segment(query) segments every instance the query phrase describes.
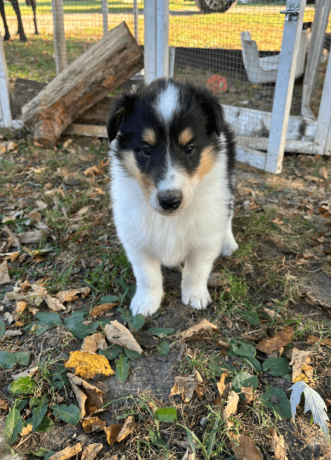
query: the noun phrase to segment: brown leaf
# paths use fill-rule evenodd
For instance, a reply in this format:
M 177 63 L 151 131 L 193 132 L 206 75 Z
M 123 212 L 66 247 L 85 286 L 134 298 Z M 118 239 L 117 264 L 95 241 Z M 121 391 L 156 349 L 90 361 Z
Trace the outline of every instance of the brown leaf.
M 109 362 L 105 356 L 97 354 L 92 354 L 88 352 L 72 351 L 69 356 L 68 360 L 63 363 L 66 368 L 75 368 L 75 374 L 87 379 L 91 379 L 98 375 L 103 375 L 107 376 L 116 374 L 110 366 Z
M 77 400 L 78 405 L 81 412 L 81 417 L 89 416 L 98 411 L 102 408 L 103 404 L 103 391 L 97 387 L 92 385 L 80 378 L 70 373 L 67 373 L 67 376 L 70 382 Z
M 81 349 L 81 351 L 86 352 L 95 353 L 98 349 L 102 350 L 106 348 L 107 348 L 107 343 L 106 343 L 104 335 L 100 333 L 95 333 L 90 336 L 86 336 L 84 339 Z
M 103 170 L 99 167 L 95 165 L 91 167 L 90 167 L 85 170 L 83 174 L 86 176 L 90 176 L 94 177 L 96 175 L 98 176 L 103 174 Z
M 6 400 L 2 398 L 0 398 L 0 409 L 5 410 L 5 411 L 8 410 L 9 406 Z
M 225 380 L 229 373 L 225 372 L 221 375 L 220 380 L 217 384 L 217 388 L 220 394 L 220 396 L 224 396 L 227 397 L 230 390 L 230 384 L 225 384 Z
M 274 310 L 266 308 L 264 308 L 265 313 L 272 318 L 281 319 L 281 315 Z
M 49 456 L 49 460 L 66 460 L 76 455 L 82 451 L 82 445 L 81 443 L 77 443 L 76 445 L 72 447 L 68 447 L 54 454 L 50 457 Z
M 269 434 L 271 437 L 271 449 L 274 453 L 275 455 L 273 458 L 272 456 L 273 460 L 288 460 L 286 455 L 285 442 L 283 436 L 281 435 L 278 436 L 275 428 L 269 428 Z
M 329 208 L 327 207 L 321 206 L 318 210 L 319 214 L 324 218 L 328 218 L 331 217 L 331 212 Z
M 319 174 L 323 179 L 327 180 L 328 178 L 327 170 L 324 166 L 322 167 L 321 167 L 319 171 Z
M 205 319 L 202 320 L 202 321 L 186 330 L 182 332 L 182 339 L 183 341 L 196 335 L 196 334 L 200 334 L 206 332 L 214 332 L 218 330 L 218 327 Z
M 119 442 L 120 442 L 128 436 L 134 431 L 135 425 L 131 416 L 129 416 L 126 420 L 121 430 L 117 436 L 116 441 Z
M 292 358 L 290 363 L 289 364 L 293 366 L 292 371 L 292 382 L 294 383 L 298 381 L 304 380 L 304 376 L 302 376 L 302 371 L 312 371 L 311 366 L 308 366 L 311 360 L 310 355 L 311 355 L 311 351 L 303 351 L 296 349 L 298 348 L 293 348 L 292 353 Z
M 53 311 L 57 312 L 58 311 L 65 310 L 65 306 L 56 298 L 49 296 L 51 295 L 46 295 L 45 298 L 45 300 L 50 310 Z
M 33 426 L 32 424 L 28 424 L 25 428 L 24 426 L 21 433 L 20 433 L 23 438 L 25 436 L 32 432 Z
M 263 456 L 260 451 L 253 442 L 250 437 L 243 435 L 236 435 L 232 434 L 230 437 L 230 440 L 234 454 L 237 460 L 263 460 Z
M 221 286 L 225 286 L 229 285 L 229 281 L 227 277 L 221 272 L 217 272 L 215 273 L 211 273 L 209 276 L 207 284 L 208 284 L 208 287 L 213 288 Z
M 227 404 L 223 411 L 223 419 L 226 420 L 232 415 L 236 413 L 239 400 L 239 397 L 237 393 L 233 391 L 232 390 L 229 394 L 227 401 Z
M 39 242 L 43 237 L 44 236 L 44 232 L 41 230 L 37 230 L 35 231 L 31 231 L 23 233 L 17 235 L 21 244 L 27 244 Z
M 123 427 L 123 424 L 114 424 L 104 428 L 104 431 L 106 435 L 108 444 L 110 444 L 112 447 L 116 441 L 117 443 L 117 437 L 121 431 Z
M 307 341 L 309 345 L 314 345 L 319 342 L 320 339 L 318 337 L 311 335 L 308 336 L 308 341 Z M 322 341 L 318 344 L 321 346 L 326 346 L 331 348 L 331 338 L 328 338 L 321 340 Z
M 331 317 L 331 306 L 325 303 L 320 300 L 315 298 L 311 295 L 307 293 L 304 292 L 301 294 L 304 300 L 307 304 L 316 308 L 319 310 L 321 310 L 330 317 Z
M 90 315 L 91 316 L 95 318 L 107 312 L 117 305 L 117 303 L 106 303 L 95 307 L 91 310 Z
M 293 337 L 294 330 L 292 326 L 289 326 L 275 334 L 272 338 L 268 339 L 263 338 L 263 339 L 259 341 L 255 348 L 260 351 L 269 354 L 275 351 L 279 351 L 292 340 L 292 335 Z
M 203 385 L 197 385 L 195 389 L 196 392 L 199 400 L 203 400 L 204 393 L 204 389 Z
M 91 290 L 89 287 L 83 287 L 81 288 L 75 289 L 71 289 L 64 291 L 60 291 L 56 296 L 59 300 L 62 303 L 72 301 L 77 299 L 78 295 L 82 295 L 83 298 L 85 298 L 90 294 Z
M 177 376 L 175 378 L 175 383 L 171 391 L 170 396 L 181 394 L 183 402 L 188 402 L 192 399 L 194 392 L 196 389 L 197 385 L 201 385 L 202 379 L 199 373 L 196 370 L 195 373 L 190 376 L 185 377 Z
M 320 182 L 321 180 L 321 179 L 311 175 L 305 175 L 304 178 L 305 180 L 315 182 Z
M 103 448 L 103 444 L 99 443 L 94 443 L 96 444 L 90 444 L 84 447 L 84 449 L 82 455 L 81 460 L 94 460 L 94 459 L 102 448 Z
M 249 386 L 251 387 L 241 387 L 241 391 L 244 396 L 247 403 L 249 403 L 253 401 L 254 399 L 254 390 L 253 386 Z
M 222 348 L 226 348 L 225 349 L 229 348 L 229 343 L 222 340 L 218 340 L 216 343 L 216 345 Z
M 11 279 L 8 270 L 9 268 L 6 260 L 0 266 L 0 285 L 6 284 L 11 282 Z
M 134 337 L 129 330 L 117 321 L 115 320 L 105 326 L 105 332 L 107 339 L 111 342 L 125 347 L 129 349 L 138 352 L 140 355 L 143 351 L 138 343 Z
M 38 223 L 39 222 L 41 221 L 41 217 L 42 217 L 39 211 L 35 209 L 33 210 L 27 214 L 27 217 Z
M 25 301 L 19 301 L 18 303 L 17 301 L 15 312 L 14 310 L 13 315 L 16 321 L 19 318 L 26 308 L 27 306 L 27 302 Z
M 84 420 L 83 419 L 82 425 L 84 432 L 87 434 L 94 432 L 103 431 L 106 426 L 106 422 L 102 420 L 95 416 L 96 417 L 90 417 Z

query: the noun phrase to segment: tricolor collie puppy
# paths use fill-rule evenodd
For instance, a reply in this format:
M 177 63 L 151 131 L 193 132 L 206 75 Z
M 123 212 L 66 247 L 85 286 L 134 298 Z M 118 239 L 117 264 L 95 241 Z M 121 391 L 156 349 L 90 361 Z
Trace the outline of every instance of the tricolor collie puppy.
M 238 247 L 231 231 L 234 202 L 233 191 L 233 171 L 235 156 L 235 147 L 232 133 L 224 119 L 222 108 L 217 98 L 206 89 L 185 85 L 170 79 L 159 79 L 136 93 L 124 95 L 115 102 L 107 126 L 110 144 L 111 164 L 111 191 L 115 223 L 119 237 L 133 268 L 137 283 L 136 292 L 131 302 L 132 314 L 153 315 L 160 307 L 163 294 L 161 266 L 174 267 L 184 262 L 181 287 L 183 303 L 199 310 L 207 307 L 211 302 L 207 281 L 215 259 L 221 254 L 228 256 Z

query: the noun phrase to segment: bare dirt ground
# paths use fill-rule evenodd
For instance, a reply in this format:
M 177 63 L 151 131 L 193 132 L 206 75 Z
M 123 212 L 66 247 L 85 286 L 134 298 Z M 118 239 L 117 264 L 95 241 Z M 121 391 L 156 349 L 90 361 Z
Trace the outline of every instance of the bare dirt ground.
M 55 452 L 81 444 L 83 450 L 92 444 L 98 444 L 100 449 L 91 459 L 262 459 L 331 459 L 331 451 L 325 435 L 310 412 L 304 413 L 303 397 L 296 410 L 295 424 L 291 419 L 289 403 L 292 384 L 303 381 L 320 395 L 330 415 L 331 397 L 330 374 L 331 260 L 331 163 L 328 157 L 286 155 L 282 174 L 275 176 L 238 164 L 234 233 L 240 249 L 230 257 L 217 259 L 214 270 L 219 276 L 211 289 L 214 304 L 204 312 L 196 312 L 180 303 L 180 271 L 164 269 L 165 297 L 159 314 L 130 329 L 144 350 L 140 358 L 125 347 L 118 347 L 107 340 L 107 349 L 101 351 L 117 374 L 84 379 L 103 392 L 103 410 L 95 414 L 107 427 L 125 422 L 130 416 L 134 427 L 121 442 L 108 443 L 104 430 L 84 433 L 77 395 L 65 374 L 70 370 L 63 366 L 71 352 L 81 349 L 83 338 L 97 332 L 104 335 L 106 325 L 116 320 L 128 328 L 133 325 L 128 308 L 134 288 L 134 277 L 117 238 L 110 210 L 107 143 L 97 139 L 61 138 L 54 150 L 35 145 L 29 134 L 1 131 L 0 147 L 0 421 L 5 423 L 6 435 L 11 447 L 25 458 L 50 457 Z M 177 377 L 195 378 L 200 375 L 191 395 L 169 395 Z M 184 341 L 181 333 L 204 319 L 219 327 L 215 332 L 200 332 Z M 158 408 L 175 408 L 177 420 L 169 415 L 168 421 L 156 415 Z M 99 316 L 93 316 L 93 307 L 114 302 L 113 307 Z M 75 289 L 58 310 L 59 292 Z M 306 353 L 301 366 L 293 358 L 293 348 Z M 13 376 L 31 369 L 31 375 L 21 377 L 13 386 Z M 239 405 L 232 407 L 229 398 L 237 399 L 230 391 L 240 395 Z M 224 409 L 231 406 L 230 417 L 226 418 Z M 269 359 L 276 359 L 272 372 Z M 273 336 L 275 345 L 267 350 Z

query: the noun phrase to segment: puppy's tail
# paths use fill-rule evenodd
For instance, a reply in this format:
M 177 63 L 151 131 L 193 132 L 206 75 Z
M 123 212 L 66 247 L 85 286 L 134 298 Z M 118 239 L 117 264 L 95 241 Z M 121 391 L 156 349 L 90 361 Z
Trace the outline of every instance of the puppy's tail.
M 11 449 L 10 448 L 6 442 L 4 434 L 4 426 L 0 424 L 0 460 L 19 460 L 20 458 L 19 456 L 11 453 Z

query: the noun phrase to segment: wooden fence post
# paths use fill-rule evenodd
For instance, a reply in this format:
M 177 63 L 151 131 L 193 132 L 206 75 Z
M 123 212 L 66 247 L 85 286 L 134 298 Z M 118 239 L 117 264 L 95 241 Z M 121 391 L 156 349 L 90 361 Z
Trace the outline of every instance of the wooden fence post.
M 109 29 L 108 24 L 108 0 L 102 0 L 102 6 L 103 24 L 103 35 L 107 34 Z
M 12 120 L 10 104 L 9 89 L 6 60 L 1 36 L 0 37 L 0 126 L 8 128 L 12 127 Z
M 64 22 L 63 4 L 63 0 L 52 0 L 52 12 L 53 16 L 54 36 L 55 59 L 56 63 L 56 73 L 58 74 L 63 71 L 67 64 L 66 41 L 65 37 Z
M 265 171 L 277 174 L 281 172 L 285 146 L 286 136 L 291 106 L 295 76 L 301 37 L 304 12 L 306 3 L 306 0 L 299 0 L 301 1 L 293 5 L 292 0 L 287 0 L 286 11 L 299 9 L 299 14 L 296 18 L 294 15 L 286 15 L 281 49 L 278 68 L 272 113 L 271 125 Z

